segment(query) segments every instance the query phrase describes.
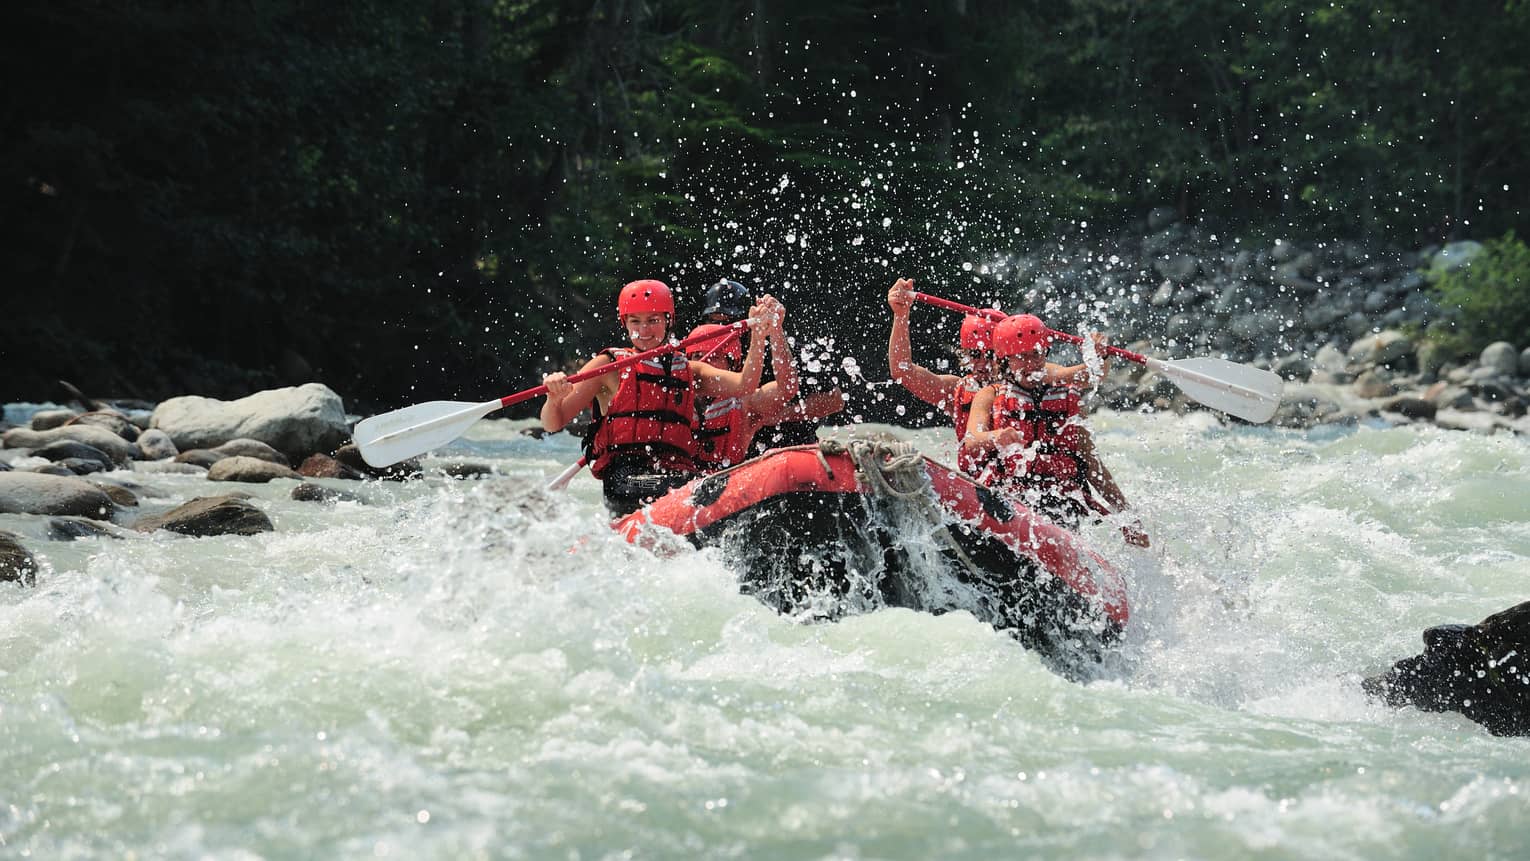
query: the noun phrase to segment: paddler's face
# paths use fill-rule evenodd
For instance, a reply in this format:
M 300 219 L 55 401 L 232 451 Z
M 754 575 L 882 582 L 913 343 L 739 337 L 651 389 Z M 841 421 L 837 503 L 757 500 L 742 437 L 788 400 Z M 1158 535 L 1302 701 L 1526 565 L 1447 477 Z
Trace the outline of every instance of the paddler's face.
M 989 380 L 994 370 L 994 362 L 992 353 L 987 350 L 965 350 L 962 354 L 962 364 L 966 373 L 981 380 Z
M 640 350 L 652 349 L 661 345 L 667 335 L 668 323 L 667 315 L 660 313 L 651 313 L 647 314 L 630 314 L 625 319 L 625 326 L 633 346 Z
M 1045 354 L 1039 351 L 1032 351 L 1006 357 L 1005 361 L 1009 372 L 1014 379 L 1023 384 L 1030 384 L 1038 381 L 1045 376 Z

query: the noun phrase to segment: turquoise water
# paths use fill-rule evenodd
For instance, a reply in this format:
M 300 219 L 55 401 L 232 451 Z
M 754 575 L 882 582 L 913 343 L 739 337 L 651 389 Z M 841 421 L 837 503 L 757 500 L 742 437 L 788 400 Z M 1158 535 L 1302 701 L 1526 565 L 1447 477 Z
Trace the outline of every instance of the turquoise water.
M 1460 716 L 1389 710 L 1364 699 L 1359 678 L 1418 650 L 1423 627 L 1480 618 L 1530 597 L 1530 442 L 1429 429 L 1326 428 L 1305 432 L 1223 427 L 1207 416 L 1100 415 L 1093 419 L 1103 454 L 1155 541 L 1150 551 L 1131 550 L 1105 525 L 1085 535 L 1127 574 L 1134 615 L 1121 664 L 1106 679 L 1077 685 L 968 615 L 883 611 L 833 624 L 799 625 L 738 594 L 732 575 L 710 551 L 660 558 L 621 543 L 605 528 L 596 483 L 583 475 L 559 496 L 530 492 L 578 456 L 573 438 L 529 439 L 508 422 L 484 422 L 446 456 L 490 461 L 501 478 L 363 486 L 367 502 L 322 506 L 289 501 L 290 482 L 247 487 L 277 525 L 273 535 L 197 539 L 165 535 L 48 543 L 41 520 L 0 514 L 0 528 L 20 533 L 47 567 L 36 590 L 0 585 L 0 857 L 537 858 L 1170 858 L 1520 858 L 1530 852 L 1530 741 L 1494 738 Z M 195 477 L 136 474 L 149 512 L 221 489 Z M 948 432 L 892 431 L 945 460 Z

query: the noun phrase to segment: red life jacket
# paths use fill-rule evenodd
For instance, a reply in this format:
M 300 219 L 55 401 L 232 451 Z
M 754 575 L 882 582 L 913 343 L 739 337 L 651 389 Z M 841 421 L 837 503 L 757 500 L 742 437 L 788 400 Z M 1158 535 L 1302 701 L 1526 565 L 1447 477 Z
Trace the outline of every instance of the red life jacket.
M 1080 397 L 1076 388 L 1057 386 L 1033 390 L 1010 384 L 998 386 L 992 414 L 992 429 L 1014 428 L 1021 437 L 1021 446 L 1008 446 L 1001 454 L 998 466 L 1001 480 L 1020 487 L 1042 487 L 1061 492 L 1085 489 L 1084 463 L 1080 454 L 1083 430 L 1079 420 Z
M 697 446 L 694 381 L 687 358 L 678 352 L 644 360 L 620 371 L 620 382 L 603 415 L 598 401 L 593 404 L 594 420 L 587 441 L 591 474 L 599 479 L 614 460 L 638 457 L 649 461 L 657 471 L 694 472 Z M 630 348 L 612 347 L 600 352 L 617 360 L 635 354 Z
M 730 397 L 712 401 L 702 406 L 700 426 L 696 433 L 697 444 L 696 459 L 698 467 L 704 471 L 715 471 L 735 465 L 748 459 L 748 450 L 753 434 L 748 432 L 749 424 L 743 398 Z

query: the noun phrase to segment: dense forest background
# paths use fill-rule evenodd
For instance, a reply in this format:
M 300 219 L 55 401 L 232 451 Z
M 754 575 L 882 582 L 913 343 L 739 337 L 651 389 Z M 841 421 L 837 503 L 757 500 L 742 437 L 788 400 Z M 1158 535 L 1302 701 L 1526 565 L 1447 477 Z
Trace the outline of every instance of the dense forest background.
M 319 378 L 361 410 L 436 398 L 485 399 L 534 384 L 542 372 L 618 337 L 611 304 L 619 284 L 658 276 L 680 289 L 682 324 L 692 322 L 705 286 L 727 276 L 783 297 L 794 334 L 836 338 L 835 351 L 859 357 L 869 377 L 886 341 L 885 287 L 902 273 L 969 301 L 984 297 L 970 264 L 1074 232 L 1124 230 L 1155 205 L 1255 236 L 1345 237 L 1405 247 L 1524 229 L 1530 174 L 1530 4 L 1516 0 L 1443 4 L 1429 0 L 1312 3 L 1102 0 L 898 2 L 894 0 L 360 0 L 356 2 L 28 0 L 6 11 L 0 129 L 4 336 L 0 340 L 0 393 L 5 400 L 57 398 L 59 377 L 99 396 L 235 395 Z

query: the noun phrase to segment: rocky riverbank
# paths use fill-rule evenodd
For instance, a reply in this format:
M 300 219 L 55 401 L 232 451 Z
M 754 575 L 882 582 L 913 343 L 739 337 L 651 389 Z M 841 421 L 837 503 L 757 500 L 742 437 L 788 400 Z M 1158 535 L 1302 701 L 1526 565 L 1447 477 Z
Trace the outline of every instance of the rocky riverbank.
M 1160 357 L 1219 356 L 1273 370 L 1287 380 L 1285 399 L 1273 422 L 1286 428 L 1371 419 L 1403 424 L 1420 422 L 1481 433 L 1530 433 L 1530 343 L 1494 343 L 1475 356 L 1451 357 L 1424 335 L 1435 327 L 1449 326 L 1456 311 L 1440 306 L 1430 284 L 1438 275 L 1469 265 L 1484 249 L 1472 241 L 1408 250 L 1371 247 L 1351 240 L 1305 244 L 1283 240 L 1249 240 L 1218 231 L 1214 224 L 1184 224 L 1171 209 L 1151 211 L 1134 229 L 1114 236 L 1055 243 L 1051 252 L 1000 257 L 977 272 L 1011 294 L 1005 306 L 1032 309 L 1060 328 L 1105 328 L 1114 343 Z M 1099 393 L 1104 404 L 1118 409 L 1187 410 L 1195 407 L 1169 382 L 1135 365 L 1117 362 Z

